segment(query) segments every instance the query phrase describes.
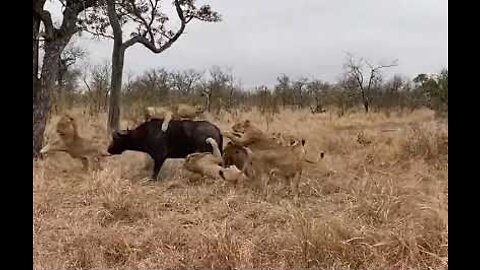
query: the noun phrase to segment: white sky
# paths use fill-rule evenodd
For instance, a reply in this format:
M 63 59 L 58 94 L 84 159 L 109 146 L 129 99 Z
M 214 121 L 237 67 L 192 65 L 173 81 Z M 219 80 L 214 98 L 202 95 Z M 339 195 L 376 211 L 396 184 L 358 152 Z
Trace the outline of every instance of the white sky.
M 366 58 L 375 63 L 387 63 L 395 59 L 399 59 L 399 66 L 392 69 L 386 74 L 398 73 L 411 77 L 419 73 L 435 73 L 448 66 L 448 0 L 329 0 L 211 0 L 206 2 L 222 15 L 222 21 L 218 23 L 193 22 L 187 26 L 185 34 L 170 48 L 160 55 L 153 54 L 138 44 L 127 50 L 125 62 L 125 73 L 138 74 L 149 68 L 184 69 L 192 68 L 200 70 L 207 70 L 214 65 L 232 69 L 235 76 L 241 80 L 244 86 L 251 87 L 262 84 L 269 85 L 275 84 L 277 78 L 282 72 L 294 78 L 302 76 L 330 81 L 335 81 L 342 72 L 342 67 L 347 51 Z M 100 63 L 110 58 L 112 41 L 95 41 L 85 35 L 76 39 L 80 45 L 88 50 L 90 63 Z M 49 3 L 48 7 L 60 21 L 61 16 L 57 5 Z M 164 1 L 164 5 L 170 5 L 170 1 Z

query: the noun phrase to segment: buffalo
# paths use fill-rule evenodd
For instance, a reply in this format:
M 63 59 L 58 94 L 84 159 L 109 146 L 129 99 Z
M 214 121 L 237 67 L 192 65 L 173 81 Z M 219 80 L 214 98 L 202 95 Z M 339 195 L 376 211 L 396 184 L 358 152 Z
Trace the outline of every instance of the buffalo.
M 154 161 L 154 167 L 152 177 L 155 181 L 164 162 L 167 158 L 184 158 L 189 154 L 199 152 L 212 152 L 212 146 L 205 141 L 210 137 L 214 139 L 219 146 L 223 146 L 223 139 L 220 129 L 213 124 L 207 121 L 179 120 L 171 120 L 167 130 L 163 133 L 162 128 L 163 119 L 151 119 L 144 122 L 134 129 L 117 131 L 113 132 L 112 139 L 107 151 L 112 155 L 118 155 L 127 150 L 143 152 L 149 154 Z M 220 147 L 220 151 L 223 153 Z

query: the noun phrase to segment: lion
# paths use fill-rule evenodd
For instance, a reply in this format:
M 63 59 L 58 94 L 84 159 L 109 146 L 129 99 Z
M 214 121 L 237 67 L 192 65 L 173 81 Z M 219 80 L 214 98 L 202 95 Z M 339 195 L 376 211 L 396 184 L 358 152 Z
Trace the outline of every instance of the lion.
M 223 160 L 217 143 L 213 138 L 209 137 L 205 141 L 211 145 L 213 150 L 212 153 L 208 152 L 194 153 L 188 155 L 185 160 L 184 168 L 191 172 L 199 174 L 202 176 L 207 176 L 217 180 L 221 179 L 229 181 L 235 184 L 243 177 L 243 173 L 234 165 L 229 166 L 225 168 L 223 166 Z
M 278 145 L 269 149 L 266 147 L 262 147 L 246 148 L 251 161 L 250 166 L 252 166 L 254 174 L 254 179 L 261 184 L 265 195 L 268 199 L 269 193 L 269 185 L 274 176 L 282 178 L 288 183 L 289 182 L 292 191 L 297 199 L 299 195 L 299 185 L 306 160 L 305 159 L 305 154 L 304 141 L 301 143 L 297 143 L 293 145 L 289 146 Z
M 240 168 L 241 172 L 245 173 L 246 177 L 252 177 L 253 175 L 252 167 L 250 163 L 250 157 L 248 151 L 245 147 L 235 144 L 229 141 L 223 151 L 223 156 L 224 166 L 235 166 L 236 168 Z
M 169 108 L 165 107 L 157 107 L 149 106 L 144 109 L 145 122 L 146 121 L 148 121 L 153 118 L 163 119 L 161 129 L 164 133 L 168 129 L 168 125 L 171 120 L 174 116 L 173 117 L 173 113 Z
M 203 114 L 205 110 L 206 109 L 199 105 L 193 106 L 187 104 L 181 103 L 176 105 L 173 109 L 174 113 L 178 118 L 183 119 L 189 119 L 193 120 L 197 117 L 199 117 Z
M 246 121 L 235 123 L 232 127 L 233 132 L 227 131 L 223 131 L 222 134 L 232 141 L 230 142 L 238 147 L 226 146 L 230 148 L 234 148 L 238 151 L 239 147 L 248 147 L 252 150 L 257 149 L 273 149 L 279 146 L 288 146 L 292 147 L 298 144 L 299 146 L 297 152 L 303 154 L 298 157 L 309 163 L 316 163 L 318 161 L 313 161 L 307 158 L 306 155 L 305 145 L 306 141 L 304 138 L 298 138 L 292 135 L 286 135 L 279 132 L 274 132 L 268 135 L 254 125 L 248 118 Z M 322 151 L 321 155 L 323 155 Z
M 251 121 L 247 119 L 246 121 L 235 123 L 232 127 L 232 132 L 228 131 L 224 131 L 223 135 L 229 139 L 230 139 L 233 144 L 245 147 L 249 147 L 255 144 L 257 148 L 262 146 L 269 147 L 277 145 L 274 139 L 268 136 L 261 130 L 251 123 Z
M 94 169 L 100 169 L 99 163 L 101 157 L 110 156 L 102 150 L 101 151 L 99 146 L 94 144 L 93 141 L 84 138 L 79 135 L 76 120 L 71 116 L 67 114 L 64 114 L 57 123 L 56 128 L 56 132 L 59 136 L 60 140 L 49 143 L 42 148 L 40 152 L 43 155 L 53 152 L 66 152 L 73 158 L 82 161 L 83 169 L 87 170 L 91 167 Z
M 204 109 L 200 106 L 193 106 L 186 104 L 181 103 L 168 107 L 156 107 L 150 106 L 145 108 L 144 111 L 145 121 L 155 118 L 164 119 L 162 126 L 162 131 L 165 132 L 168 128 L 169 122 L 173 119 L 181 120 L 182 119 L 187 119 L 192 120 L 204 113 Z
M 260 148 L 264 147 L 269 148 L 280 146 L 292 146 L 299 143 L 303 145 L 305 144 L 305 140 L 302 137 L 301 139 L 291 135 L 286 135 L 279 132 L 274 132 L 268 135 L 264 132 L 255 126 L 251 121 L 247 119 L 246 121 L 235 123 L 232 127 L 232 132 L 228 131 L 224 131 L 223 135 L 231 140 L 232 143 L 239 146 L 247 147 Z
M 302 138 L 300 140 L 295 137 L 279 136 L 282 134 L 272 134 L 272 136 L 267 135 L 248 120 L 237 123 L 232 126 L 233 132 L 224 132 L 225 137 L 230 139 L 232 145 L 226 147 L 224 151 L 224 160 L 234 164 L 243 171 L 248 167 L 250 171 L 246 173 L 253 181 L 262 183 L 265 194 L 268 196 L 268 185 L 273 175 L 280 176 L 289 181 L 294 193 L 298 198 L 298 186 L 305 163 L 315 163 L 319 161 L 307 160 L 305 146 L 306 140 Z M 322 151 L 320 158 L 325 157 Z
M 286 146 L 291 146 L 297 143 L 301 143 L 303 139 L 297 137 L 292 135 L 286 134 L 279 132 L 274 132 L 272 133 L 271 134 L 271 138 L 272 137 L 274 141 L 281 145 Z

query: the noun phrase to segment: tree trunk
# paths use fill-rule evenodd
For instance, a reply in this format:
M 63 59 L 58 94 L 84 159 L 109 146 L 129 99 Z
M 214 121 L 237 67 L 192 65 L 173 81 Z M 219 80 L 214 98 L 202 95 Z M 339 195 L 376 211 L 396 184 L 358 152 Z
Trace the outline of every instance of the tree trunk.
M 83 1 L 82 6 L 77 5 L 72 1 L 67 3 L 67 7 L 63 12 L 63 20 L 60 29 L 56 29 L 53 24 L 49 15 L 42 19 L 45 26 L 48 37 L 48 41 L 45 42 L 44 55 L 40 81 L 37 77 L 38 65 L 38 44 L 34 39 L 33 52 L 33 72 L 35 72 L 33 89 L 33 157 L 37 158 L 42 147 L 45 128 L 50 108 L 51 91 L 55 84 L 61 54 L 73 35 L 77 30 L 76 23 L 78 14 L 85 9 L 95 5 L 98 1 Z M 46 0 L 33 0 L 33 10 L 34 14 L 33 27 L 34 36 L 38 36 L 38 32 L 40 23 L 40 14 L 44 13 L 43 7 Z
M 115 40 L 112 55 L 112 62 L 111 85 L 109 104 L 108 123 L 107 125 L 109 134 L 113 131 L 118 131 L 120 126 L 120 98 L 122 82 L 122 72 L 124 64 L 125 48 L 122 44 L 122 40 Z
M 38 38 L 39 32 L 41 19 L 40 18 L 34 11 L 33 14 L 33 74 L 33 94 L 34 96 L 37 90 L 40 86 L 40 81 L 38 77 L 38 73 L 39 43 L 39 36 Z M 37 4 L 43 6 L 45 0 L 41 0 L 43 1 L 34 1 L 33 4 L 33 9 L 35 10 L 37 8 Z
M 234 89 L 233 86 L 230 90 L 229 94 L 228 105 L 228 109 L 231 109 L 233 106 L 233 99 Z
M 58 73 L 57 80 L 57 84 L 61 90 L 63 90 L 64 84 L 64 75 L 68 70 L 68 68 L 65 62 L 65 60 L 60 59 L 59 62 Z
M 40 20 L 34 16 L 33 21 L 33 73 L 32 71 L 33 77 L 33 92 L 35 93 L 36 88 L 38 80 L 38 69 L 39 45 L 38 36 L 40 24 Z
M 362 99 L 364 107 L 366 113 L 368 113 L 369 109 L 369 101 L 367 96 L 365 92 L 365 90 L 361 89 L 362 97 Z
M 35 14 L 35 11 L 33 14 L 33 74 L 33 116 L 33 157 L 35 158 L 40 151 L 42 142 L 37 142 L 40 140 L 35 140 L 35 119 L 39 119 L 35 117 L 35 106 L 36 98 L 40 97 L 41 102 L 45 103 L 46 102 L 41 100 L 46 98 L 41 96 L 39 92 L 41 87 L 40 82 L 38 78 L 38 50 L 39 44 L 38 37 L 38 33 L 40 29 L 40 17 Z M 43 131 L 37 131 L 37 133 L 41 133 L 43 139 Z M 39 146 L 35 146 L 36 144 L 40 144 Z M 37 149 L 37 151 L 34 150 Z
M 369 104 L 368 100 L 364 100 L 363 104 L 364 106 L 365 112 L 368 113 L 369 111 Z
M 206 102 L 205 106 L 207 110 L 207 112 L 211 112 L 211 99 L 212 93 L 210 89 L 209 91 L 204 93 L 205 95 L 206 100 L 204 101 Z
M 41 75 L 41 86 L 36 91 L 33 97 L 33 158 L 39 157 L 38 156 L 43 144 L 43 138 L 46 124 L 50 108 L 51 91 L 55 84 L 55 81 L 58 70 L 58 63 L 61 53 L 68 43 L 71 37 L 71 36 L 66 38 L 49 42 L 45 44 L 45 52 Z

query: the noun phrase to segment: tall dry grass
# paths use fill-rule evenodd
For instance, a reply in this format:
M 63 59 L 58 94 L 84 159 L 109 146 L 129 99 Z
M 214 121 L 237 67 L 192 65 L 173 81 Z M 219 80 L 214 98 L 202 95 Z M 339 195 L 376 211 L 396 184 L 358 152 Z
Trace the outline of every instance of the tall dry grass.
M 408 114 L 394 115 L 353 113 L 340 118 L 332 114 L 313 115 L 306 111 L 282 111 L 269 120 L 255 111 L 243 113 L 235 118 L 227 113 L 207 117 L 222 128 L 229 128 L 234 121 L 248 118 L 266 130 L 287 132 L 307 138 L 308 155 L 315 155 L 322 150 L 327 153 L 322 164 L 307 167 L 302 179 L 300 203 L 295 205 L 288 189 L 280 184 L 274 185 L 274 193 L 269 201 L 265 201 L 255 191 L 247 189 L 236 190 L 223 183 L 210 180 L 193 181 L 191 175 L 181 168 L 182 160 L 168 160 L 161 172 L 162 180 L 153 184 L 138 181 L 151 173 L 144 168 L 144 156 L 135 152 L 106 159 L 103 170 L 96 172 L 83 172 L 80 163 L 60 153 L 34 163 L 34 268 L 39 269 L 89 269 L 94 268 L 133 269 L 194 268 L 267 268 L 284 269 L 299 268 L 350 269 L 407 269 L 448 268 L 448 125 L 435 120 L 433 111 L 419 110 Z M 108 140 L 102 127 L 106 120 L 104 115 L 89 117 L 76 110 L 83 136 L 95 138 L 106 144 Z M 50 122 L 47 132 L 49 140 L 55 136 L 51 131 L 55 118 Z

